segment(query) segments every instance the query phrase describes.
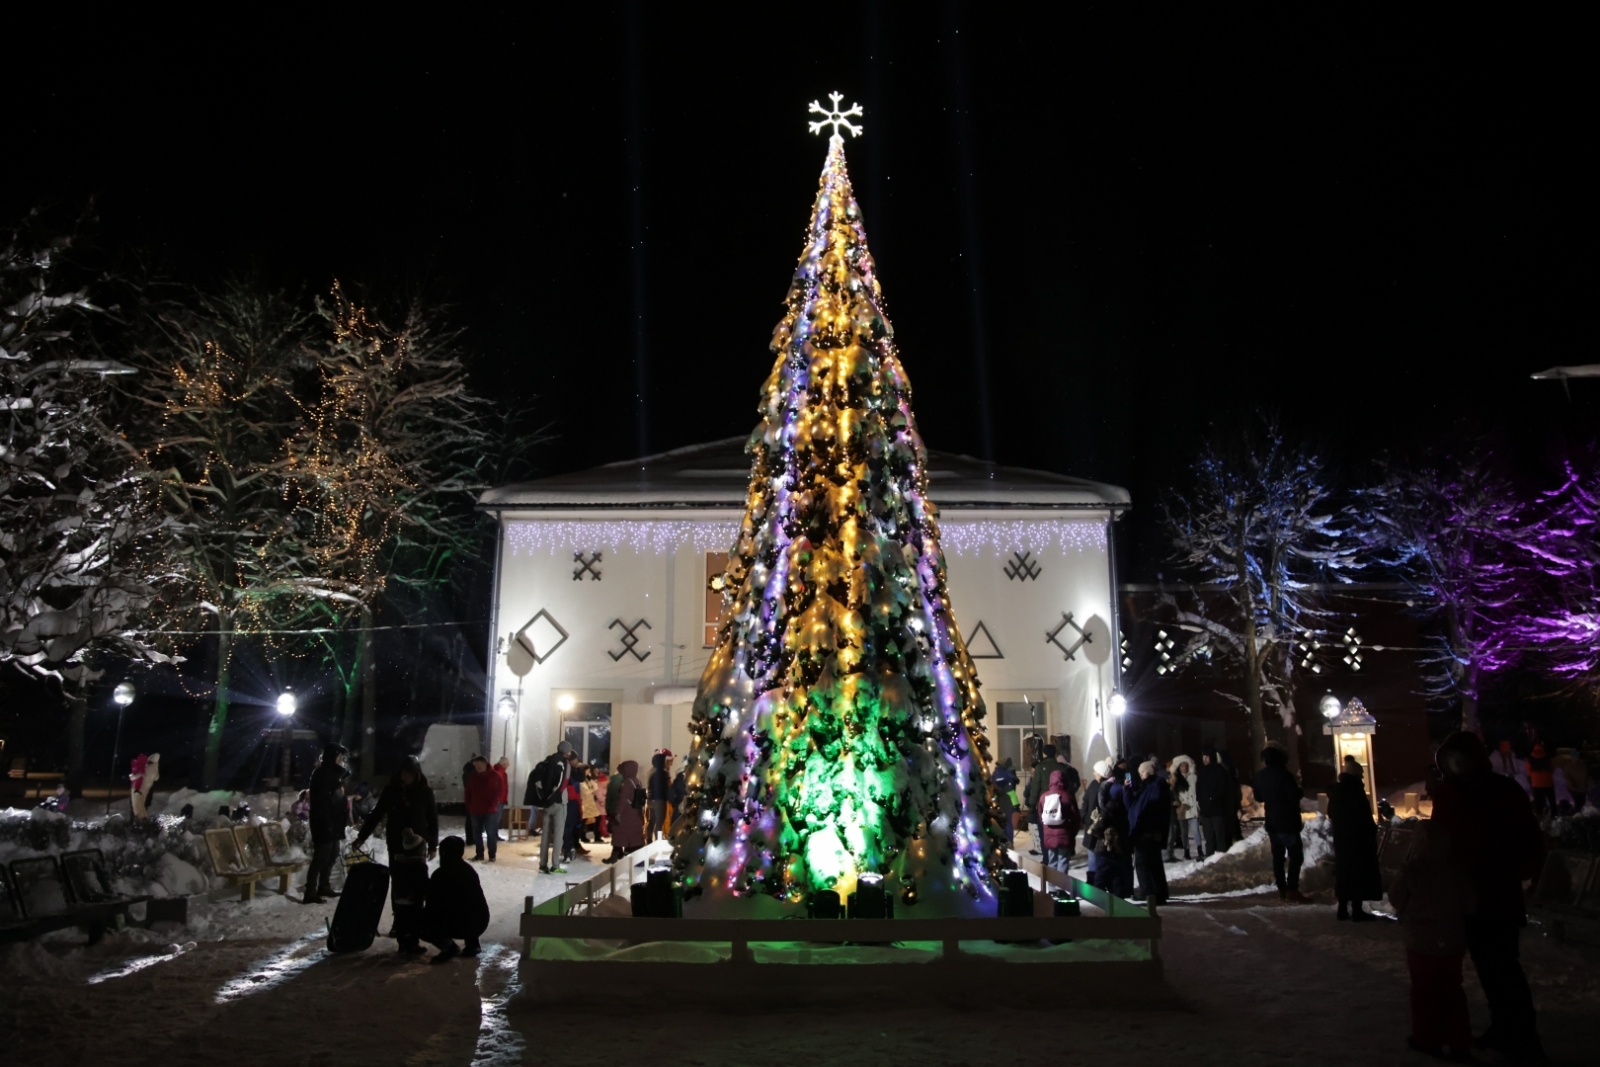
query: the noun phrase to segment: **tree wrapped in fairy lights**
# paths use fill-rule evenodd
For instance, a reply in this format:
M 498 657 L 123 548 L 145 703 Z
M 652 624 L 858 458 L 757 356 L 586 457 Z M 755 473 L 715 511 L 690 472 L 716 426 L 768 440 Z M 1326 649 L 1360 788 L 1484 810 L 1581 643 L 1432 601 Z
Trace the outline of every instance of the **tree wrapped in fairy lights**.
M 811 128 L 834 127 L 805 246 L 771 345 L 776 361 L 761 391 L 760 420 L 746 448 L 752 458 L 746 513 L 725 573 L 713 582 L 727 605 L 716 648 L 702 676 L 690 726 L 697 741 L 687 763 L 688 798 L 674 834 L 676 863 L 689 897 L 705 892 L 801 899 L 813 889 L 849 893 L 861 873 L 877 873 L 905 904 L 952 894 L 985 895 L 1002 854 L 988 790 L 989 756 L 976 674 L 951 609 L 935 505 L 927 498 L 926 458 L 848 172 L 840 127 L 859 134 L 834 95 L 834 109 Z

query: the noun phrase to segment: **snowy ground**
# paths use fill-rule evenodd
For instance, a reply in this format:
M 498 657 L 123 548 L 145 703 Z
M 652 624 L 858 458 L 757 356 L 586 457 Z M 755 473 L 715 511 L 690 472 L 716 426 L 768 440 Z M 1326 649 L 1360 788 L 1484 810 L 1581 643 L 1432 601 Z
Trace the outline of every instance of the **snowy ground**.
M 1265 849 L 1248 840 L 1205 865 L 1168 865 L 1174 891 L 1188 898 L 1163 909 L 1166 1002 L 1127 1010 L 1074 1008 L 1075 990 L 1041 988 L 1023 973 L 1009 987 L 974 990 L 953 1013 L 942 996 L 925 1011 L 862 1005 L 822 1013 L 752 1005 L 761 993 L 713 982 L 663 991 L 650 1005 L 619 1010 L 606 994 L 611 973 L 597 970 L 591 1006 L 551 1008 L 518 997 L 516 917 L 527 894 L 542 900 L 599 869 L 604 845 L 560 876 L 538 876 L 534 842 L 503 843 L 498 864 L 477 866 L 495 914 L 481 959 L 436 967 L 394 956 L 392 941 L 380 940 L 368 953 L 330 958 L 321 948 L 323 921 L 333 910 L 265 893 L 256 902 L 199 904 L 188 929 L 125 930 L 90 948 L 72 933 L 9 949 L 0 961 L 0 1064 L 12 1065 L 168 1065 L 567 1064 L 576 1057 L 702 1067 L 744 1067 L 772 1063 L 937 1067 L 1130 1061 L 1180 1055 L 1186 1066 L 1294 1061 L 1324 1064 L 1425 1064 L 1403 1048 L 1407 1019 L 1403 952 L 1395 923 L 1335 924 L 1332 905 L 1282 906 L 1270 890 Z M 1595 953 L 1556 944 L 1531 926 L 1523 941 L 1547 1046 L 1558 1062 L 1592 1063 L 1591 1021 L 1600 1007 Z M 1468 967 L 1476 1025 L 1487 1018 Z M 1319 848 L 1308 830 L 1308 853 Z

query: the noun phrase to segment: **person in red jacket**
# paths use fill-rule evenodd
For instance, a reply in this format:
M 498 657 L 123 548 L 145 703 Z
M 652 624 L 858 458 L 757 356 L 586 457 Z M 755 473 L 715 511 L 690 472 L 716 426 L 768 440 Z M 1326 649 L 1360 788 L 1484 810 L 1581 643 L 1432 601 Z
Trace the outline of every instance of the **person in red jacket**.
M 1050 770 L 1047 789 L 1037 797 L 1035 812 L 1040 825 L 1045 865 L 1066 874 L 1076 847 L 1076 835 L 1081 825 L 1079 810 L 1072 795 L 1067 789 L 1064 770 Z
M 1436 761 L 1443 780 L 1429 790 L 1434 800 L 1433 819 L 1447 829 L 1458 862 L 1463 866 L 1475 893 L 1475 911 L 1465 918 L 1465 940 L 1491 1013 L 1489 1029 L 1473 1042 L 1477 1047 L 1495 1050 L 1515 1062 L 1543 1062 L 1530 987 L 1519 959 L 1519 937 L 1526 920 L 1522 882 L 1538 874 L 1543 857 L 1542 831 L 1526 794 L 1514 780 L 1493 773 L 1484 744 L 1475 734 L 1457 731 L 1441 744 Z
M 483 838 L 487 837 L 489 863 L 496 860 L 499 809 L 505 794 L 505 780 L 490 768 L 486 758 L 477 755 L 472 762 L 474 773 L 467 778 L 465 786 L 465 801 L 467 812 L 467 831 L 475 852 L 473 862 L 482 861 L 484 857 Z

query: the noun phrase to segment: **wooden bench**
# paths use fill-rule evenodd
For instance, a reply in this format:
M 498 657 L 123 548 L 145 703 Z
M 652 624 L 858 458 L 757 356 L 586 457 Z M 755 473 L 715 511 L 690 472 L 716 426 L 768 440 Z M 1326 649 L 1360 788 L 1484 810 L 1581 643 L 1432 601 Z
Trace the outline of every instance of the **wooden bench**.
M 292 876 L 307 864 L 291 859 L 288 843 L 281 824 L 272 822 L 257 826 L 244 825 L 206 830 L 205 837 L 216 875 L 232 886 L 240 887 L 240 901 L 253 900 L 257 883 L 272 878 L 279 879 L 278 890 L 282 895 L 288 895 Z
M 120 897 L 112 890 L 101 853 L 97 848 L 66 853 L 59 862 L 53 855 L 12 860 L 9 873 L 0 868 L 0 941 L 27 940 L 51 930 L 75 927 L 87 930 L 91 945 L 99 941 L 107 927 L 124 923 L 129 906 L 149 900 L 146 896 Z

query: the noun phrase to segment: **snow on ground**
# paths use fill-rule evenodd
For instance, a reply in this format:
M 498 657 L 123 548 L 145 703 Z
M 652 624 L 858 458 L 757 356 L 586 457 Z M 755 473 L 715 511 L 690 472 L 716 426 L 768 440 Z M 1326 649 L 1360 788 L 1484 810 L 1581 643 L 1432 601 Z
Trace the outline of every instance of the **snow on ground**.
M 1310 906 L 1281 905 L 1271 892 L 1266 846 L 1252 837 L 1204 864 L 1169 864 L 1169 877 L 1200 899 L 1162 908 L 1163 1003 L 1126 1008 L 1076 1008 L 1077 989 L 1044 987 L 1024 973 L 1007 982 L 972 986 L 934 963 L 897 981 L 926 981 L 928 1008 L 884 1007 L 867 998 L 824 1013 L 765 1001 L 758 986 L 731 986 L 717 975 L 618 1010 L 611 983 L 631 981 L 620 965 L 596 964 L 591 1006 L 548 1007 L 519 995 L 517 919 L 525 895 L 543 900 L 604 867 L 602 845 L 560 877 L 537 874 L 537 841 L 502 843 L 498 863 L 476 865 L 494 913 L 481 958 L 437 967 L 394 955 L 394 942 L 381 939 L 366 953 L 332 957 L 322 950 L 322 928 L 334 905 L 307 906 L 266 891 L 253 902 L 195 902 L 191 925 L 116 932 L 92 948 L 79 935 L 9 947 L 0 957 L 0 1061 L 8 1067 L 73 1064 L 182 1065 L 565 1064 L 577 1057 L 648 1061 L 655 1067 L 742 1067 L 773 1062 L 884 1067 L 972 1067 L 999 1062 L 1086 1063 L 1108 1056 L 1136 1063 L 1179 1058 L 1189 1067 L 1294 1061 L 1324 1064 L 1424 1064 L 1402 1045 L 1408 1022 L 1403 948 L 1396 923 L 1336 924 L 1326 891 Z M 1559 1063 L 1591 1063 L 1591 1021 L 1600 1006 L 1594 951 L 1555 943 L 1535 924 L 1523 940 L 1547 1046 Z M 1487 1017 L 1469 965 L 1468 984 L 1477 1028 Z M 1308 861 L 1325 834 L 1307 826 Z M 460 818 L 445 818 L 444 832 L 460 832 Z M 596 1022 L 606 1027 L 597 1050 Z

